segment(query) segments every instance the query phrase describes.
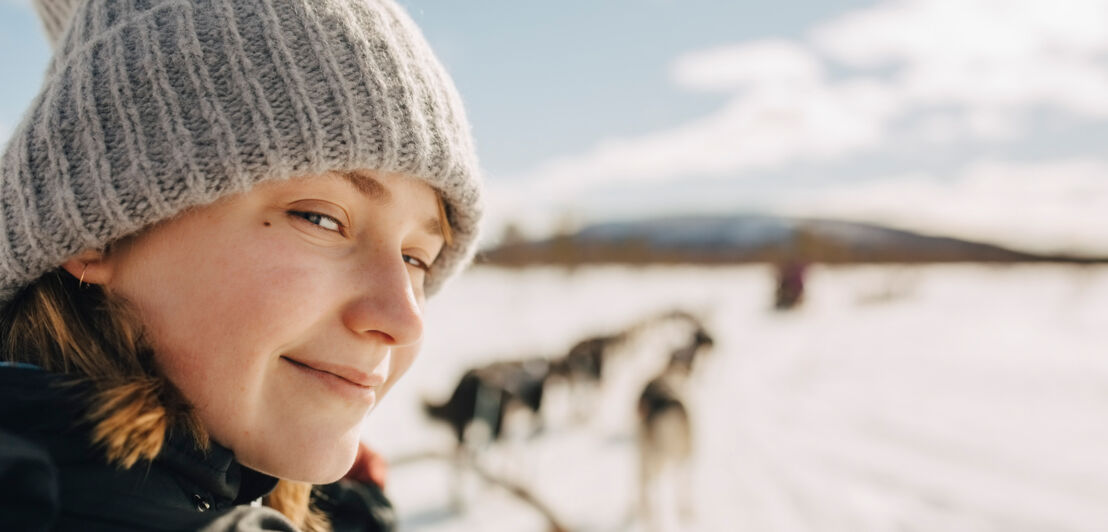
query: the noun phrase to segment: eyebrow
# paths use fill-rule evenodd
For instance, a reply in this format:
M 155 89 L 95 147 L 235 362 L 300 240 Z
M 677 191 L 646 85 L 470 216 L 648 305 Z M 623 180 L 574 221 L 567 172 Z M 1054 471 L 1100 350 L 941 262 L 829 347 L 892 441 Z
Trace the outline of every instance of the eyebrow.
M 355 170 L 343 172 L 340 175 L 356 188 L 360 192 L 372 200 L 384 203 L 391 203 L 391 193 L 373 177 L 364 172 Z
M 384 203 L 389 203 L 392 199 L 391 192 L 369 174 L 363 171 L 353 170 L 339 173 L 340 175 L 360 192 L 372 201 Z M 419 226 L 424 232 L 431 236 L 447 239 L 443 232 L 443 221 L 438 214 L 426 220 Z

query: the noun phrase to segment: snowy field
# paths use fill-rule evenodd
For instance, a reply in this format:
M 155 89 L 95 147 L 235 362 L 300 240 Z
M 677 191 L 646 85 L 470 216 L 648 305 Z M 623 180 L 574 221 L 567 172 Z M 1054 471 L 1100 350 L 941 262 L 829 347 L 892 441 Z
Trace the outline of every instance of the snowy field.
M 693 519 L 680 525 L 675 511 L 660 508 L 661 522 L 673 531 L 937 531 L 1108 531 L 1108 268 L 959 266 L 815 268 L 810 272 L 806 305 L 787 314 L 769 311 L 772 288 L 769 269 L 754 266 L 727 268 L 584 268 L 571 273 L 552 269 L 513 271 L 481 267 L 465 274 L 430 303 L 425 350 L 408 375 L 371 417 L 365 438 L 393 461 L 388 489 L 400 515 L 402 531 L 542 531 L 548 527 L 540 514 L 502 490 L 465 476 L 467 511 L 451 511 L 452 468 L 442 460 L 403 461 L 422 452 L 449 452 L 453 439 L 445 427 L 428 421 L 419 408 L 422 398 L 445 399 L 463 370 L 495 359 L 561 355 L 575 341 L 591 334 L 613 332 L 645 316 L 678 307 L 703 314 L 718 342 L 710 358 L 697 368 L 691 402 L 696 449 L 691 490 L 695 504 Z M 573 425 L 559 408 L 565 398 L 552 393 L 547 431 L 488 450 L 483 459 L 490 470 L 526 486 L 574 531 L 647 531 L 637 516 L 638 464 L 633 408 L 638 392 L 666 354 L 665 338 L 643 340 L 610 368 L 612 377 L 589 423 Z

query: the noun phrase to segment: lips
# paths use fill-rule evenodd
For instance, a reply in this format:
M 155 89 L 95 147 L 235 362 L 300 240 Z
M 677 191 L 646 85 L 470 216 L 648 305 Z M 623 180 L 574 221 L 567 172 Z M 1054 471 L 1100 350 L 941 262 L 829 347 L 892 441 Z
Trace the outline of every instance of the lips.
M 384 383 L 385 378 L 380 375 L 366 373 L 354 367 L 320 361 L 300 359 L 295 359 L 283 355 L 281 358 L 302 370 L 316 374 L 321 377 L 332 377 L 344 384 L 366 390 L 373 390 Z
M 335 364 L 319 361 L 309 361 L 293 359 L 286 356 L 284 358 L 295 364 L 336 376 L 358 386 L 367 387 L 373 387 L 381 385 L 384 379 L 375 375 L 371 375 L 352 367 Z

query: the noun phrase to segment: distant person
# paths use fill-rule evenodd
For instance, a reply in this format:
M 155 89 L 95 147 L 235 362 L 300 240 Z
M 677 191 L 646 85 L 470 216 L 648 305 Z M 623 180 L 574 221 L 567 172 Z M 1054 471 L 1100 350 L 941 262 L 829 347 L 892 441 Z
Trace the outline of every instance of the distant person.
M 41 88 L 2 154 L 0 173 L 0 530 L 327 530 L 325 508 L 343 530 L 374 530 L 392 526 L 372 514 L 384 501 L 370 467 L 353 467 L 356 457 L 373 462 L 360 440 L 366 416 L 413 363 L 423 335 L 423 303 L 471 259 L 481 210 L 478 168 L 466 118 L 454 86 L 410 18 L 393 0 L 34 0 L 55 51 Z M 313 495 L 312 484 L 331 484 L 345 475 L 363 482 L 353 495 L 334 485 Z M 341 512 L 362 507 L 362 517 Z
M 798 259 L 788 259 L 779 263 L 776 267 L 775 309 L 786 310 L 793 308 L 803 303 L 805 283 L 806 265 Z

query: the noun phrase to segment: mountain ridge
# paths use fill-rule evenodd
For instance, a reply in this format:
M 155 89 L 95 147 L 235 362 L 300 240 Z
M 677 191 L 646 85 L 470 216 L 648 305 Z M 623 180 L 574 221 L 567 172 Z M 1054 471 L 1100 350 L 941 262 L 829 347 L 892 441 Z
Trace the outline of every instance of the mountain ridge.
M 831 219 L 780 216 L 761 214 L 735 214 L 731 215 L 687 215 L 604 222 L 589 225 L 575 232 L 537 240 L 507 239 L 498 246 L 482 251 L 479 258 L 481 262 L 504 265 L 622 263 L 710 263 L 777 262 L 784 260 L 833 263 L 1012 262 L 1101 263 L 1104 259 L 1041 254 L 1015 250 L 998 245 L 947 236 L 932 235 L 870 223 Z

